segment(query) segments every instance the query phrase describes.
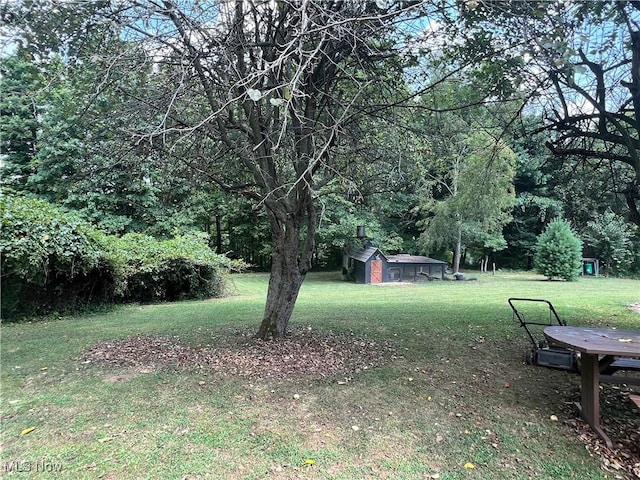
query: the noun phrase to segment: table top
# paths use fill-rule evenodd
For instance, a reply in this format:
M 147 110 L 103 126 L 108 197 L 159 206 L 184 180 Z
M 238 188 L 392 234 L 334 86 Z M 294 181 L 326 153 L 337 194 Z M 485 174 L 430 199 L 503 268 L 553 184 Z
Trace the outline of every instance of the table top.
M 551 326 L 544 329 L 544 334 L 550 344 L 565 347 L 589 354 L 610 355 L 628 357 L 640 357 L 640 330 L 622 330 L 606 328 L 575 327 L 565 326 Z

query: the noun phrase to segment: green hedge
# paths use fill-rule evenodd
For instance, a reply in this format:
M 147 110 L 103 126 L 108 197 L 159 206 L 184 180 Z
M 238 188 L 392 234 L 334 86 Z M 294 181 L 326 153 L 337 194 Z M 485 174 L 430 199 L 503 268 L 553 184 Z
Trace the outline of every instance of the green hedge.
M 143 234 L 133 233 L 120 237 L 103 235 L 100 239 L 101 246 L 106 257 L 115 270 L 114 295 L 124 301 L 155 301 L 208 298 L 222 296 L 224 292 L 224 274 L 231 266 L 230 261 L 225 257 L 216 254 L 208 247 L 205 234 L 190 234 L 163 241 L 159 241 Z
M 140 234 L 128 234 L 121 238 L 104 234 L 74 215 L 45 202 L 32 198 L 4 195 L 0 200 L 2 227 L 0 231 L 0 251 L 2 255 L 2 318 L 8 320 L 60 311 L 71 312 L 110 303 L 142 302 L 193 299 L 223 296 L 225 287 L 225 274 L 230 268 L 242 266 L 215 253 L 208 247 L 205 234 L 190 234 L 162 241 Z

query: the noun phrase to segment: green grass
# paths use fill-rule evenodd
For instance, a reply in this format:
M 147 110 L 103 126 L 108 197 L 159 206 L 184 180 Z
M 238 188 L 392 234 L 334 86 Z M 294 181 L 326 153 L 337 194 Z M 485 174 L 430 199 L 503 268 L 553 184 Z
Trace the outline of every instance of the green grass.
M 256 274 L 234 275 L 231 296 L 218 300 L 124 307 L 109 313 L 32 323 L 6 324 L 2 326 L 2 476 L 19 478 L 27 474 L 8 470 L 17 466 L 38 478 L 185 479 L 189 478 L 270 479 L 345 479 L 368 478 L 421 479 L 436 474 L 442 479 L 482 478 L 487 479 L 600 479 L 617 477 L 601 468 L 601 459 L 590 454 L 567 421 L 576 415 L 565 404 L 578 398 L 578 376 L 522 364 L 523 353 L 528 344 L 524 332 L 513 321 L 507 297 L 545 298 L 551 301 L 562 318 L 572 325 L 609 325 L 621 328 L 640 328 L 640 315 L 627 307 L 640 301 L 640 284 L 633 280 L 584 278 L 572 283 L 543 281 L 540 276 L 512 273 L 479 276 L 478 282 L 431 282 L 412 285 L 367 286 L 340 282 L 338 273 L 314 273 L 305 281 L 290 325 L 343 332 L 378 340 L 387 339 L 401 356 L 388 365 L 354 375 L 343 385 L 337 379 L 306 376 L 281 380 L 225 377 L 196 369 L 178 373 L 170 369 L 140 371 L 84 365 L 79 359 L 84 350 L 98 343 L 138 334 L 177 335 L 185 345 L 206 345 L 222 331 L 232 335 L 236 328 L 257 328 L 264 305 L 268 276 Z M 27 427 L 36 427 L 30 434 L 20 435 Z M 557 415 L 561 421 L 551 422 L 550 415 Z M 603 418 L 611 412 L 603 405 Z M 41 470 L 60 468 L 55 474 Z

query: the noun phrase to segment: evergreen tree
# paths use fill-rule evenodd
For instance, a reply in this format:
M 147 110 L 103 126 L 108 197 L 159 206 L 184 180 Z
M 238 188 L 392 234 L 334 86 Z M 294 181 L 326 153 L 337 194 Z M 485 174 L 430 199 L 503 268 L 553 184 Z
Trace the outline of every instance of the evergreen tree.
M 549 280 L 558 279 L 563 279 L 569 281 L 574 280 L 577 276 L 581 267 L 582 253 L 582 241 L 575 235 L 567 221 L 558 218 L 550 222 L 546 229 L 538 238 L 534 260 L 535 267 L 538 272 L 546 276 Z
M 43 84 L 43 78 L 34 63 L 30 60 L 28 52 L 20 50 L 15 54 L 0 61 L 0 116 L 2 120 L 0 124 L 0 147 L 2 158 L 0 177 L 3 187 L 9 185 L 19 189 L 23 188 L 32 170 L 30 163 L 36 151 L 36 139 L 38 131 L 38 96 Z

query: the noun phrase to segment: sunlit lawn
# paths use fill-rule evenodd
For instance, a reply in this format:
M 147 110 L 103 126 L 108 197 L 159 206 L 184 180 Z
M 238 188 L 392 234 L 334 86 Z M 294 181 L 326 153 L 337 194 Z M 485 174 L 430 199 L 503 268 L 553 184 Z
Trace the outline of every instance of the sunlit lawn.
M 86 479 L 292 478 L 501 479 L 531 478 L 584 479 L 617 478 L 602 468 L 602 459 L 591 455 L 568 421 L 577 417 L 567 403 L 578 399 L 578 375 L 525 365 L 522 360 L 528 339 L 512 318 L 507 297 L 529 297 L 550 299 L 561 317 L 572 325 L 604 325 L 640 329 L 640 315 L 628 306 L 640 301 L 640 282 L 632 280 L 584 278 L 572 283 L 543 281 L 540 276 L 512 273 L 480 275 L 477 282 L 428 282 L 417 284 L 371 286 L 341 282 L 338 273 L 309 274 L 298 300 L 291 327 L 307 326 L 316 331 L 352 332 L 355 337 L 389 341 L 400 356 L 390 364 L 341 378 L 305 376 L 282 380 L 221 376 L 196 368 L 178 373 L 170 368 L 143 370 L 98 367 L 78 360 L 85 350 L 98 343 L 138 334 L 178 336 L 186 345 L 206 345 L 217 334 L 258 326 L 264 304 L 268 277 L 257 273 L 232 276 L 230 297 L 218 300 L 124 307 L 105 314 L 2 326 L 2 476 Z M 603 406 L 603 418 L 618 408 Z

